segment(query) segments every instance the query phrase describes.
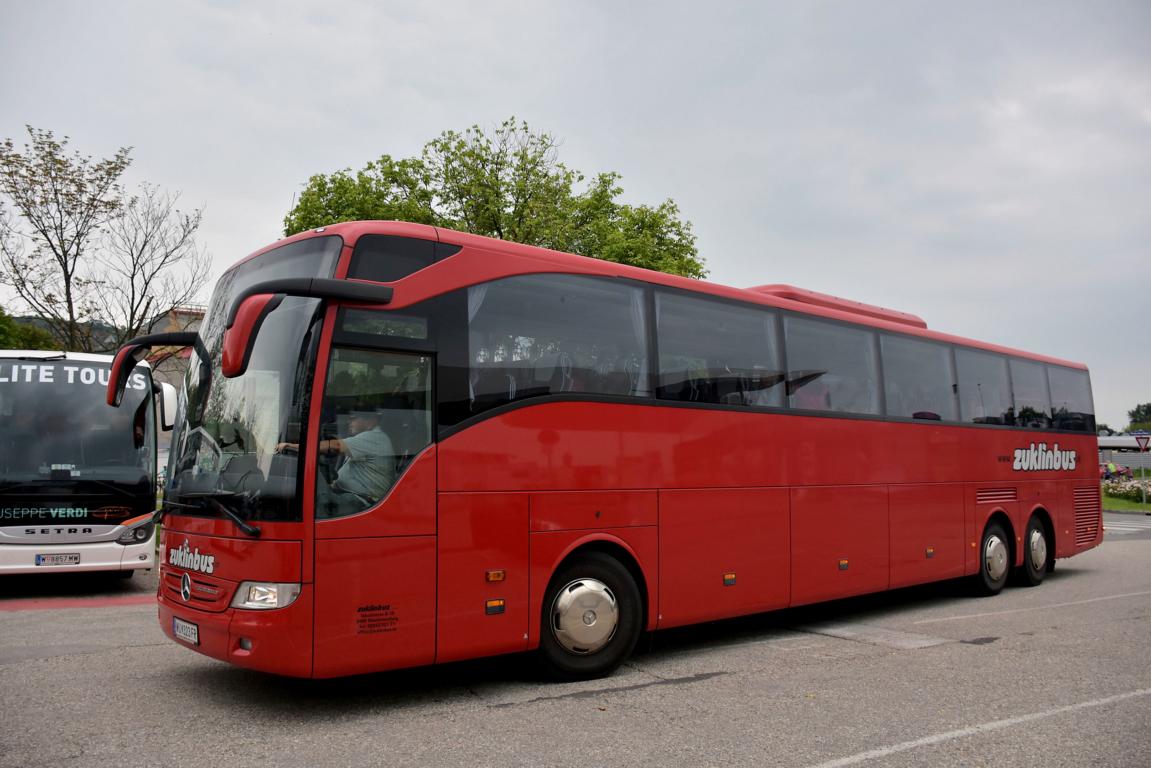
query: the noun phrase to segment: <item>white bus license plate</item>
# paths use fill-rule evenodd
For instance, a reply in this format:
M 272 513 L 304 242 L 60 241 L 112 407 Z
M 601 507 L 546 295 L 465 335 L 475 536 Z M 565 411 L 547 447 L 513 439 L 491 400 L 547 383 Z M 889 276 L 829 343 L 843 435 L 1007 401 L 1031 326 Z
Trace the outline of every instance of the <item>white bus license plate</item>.
M 80 563 L 80 553 L 64 553 L 62 554 L 37 554 L 35 557 L 35 566 L 41 566 L 72 565 L 76 565 Z
M 173 633 L 177 638 L 194 645 L 199 645 L 198 629 L 197 625 L 183 620 L 179 618 L 173 617 Z

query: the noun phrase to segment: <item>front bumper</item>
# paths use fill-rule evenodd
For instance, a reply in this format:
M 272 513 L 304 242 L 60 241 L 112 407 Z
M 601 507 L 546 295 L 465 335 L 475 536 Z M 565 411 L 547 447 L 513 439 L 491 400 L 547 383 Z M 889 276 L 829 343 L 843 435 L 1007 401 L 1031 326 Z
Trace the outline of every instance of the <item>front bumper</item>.
M 7 545 L 0 546 L 0 573 L 10 574 L 33 573 L 54 573 L 100 571 L 117 571 L 147 569 L 155 568 L 155 537 L 139 544 L 123 545 L 113 542 L 83 543 L 39 545 L 33 544 Z M 36 565 L 36 555 L 54 555 L 79 554 L 79 563 L 60 565 Z
M 296 600 L 286 608 L 270 610 L 249 610 L 229 608 L 219 612 L 197 610 L 172 597 L 161 589 L 158 599 L 158 619 L 165 634 L 175 642 L 210 657 L 246 668 L 292 677 L 312 677 L 312 610 L 313 594 L 311 585 L 305 584 Z M 196 626 L 199 640 L 197 646 L 175 635 L 173 618 L 178 618 Z

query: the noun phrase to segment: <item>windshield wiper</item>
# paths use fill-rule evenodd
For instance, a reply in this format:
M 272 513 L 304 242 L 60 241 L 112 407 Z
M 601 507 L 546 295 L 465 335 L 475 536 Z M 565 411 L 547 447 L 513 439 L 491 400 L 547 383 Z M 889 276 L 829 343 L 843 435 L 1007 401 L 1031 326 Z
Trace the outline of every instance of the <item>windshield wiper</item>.
M 235 523 L 240 530 L 251 537 L 260 537 L 261 529 L 250 524 L 236 512 L 220 501 L 222 499 L 239 499 L 244 500 L 248 496 L 231 491 L 219 490 L 212 491 L 190 492 L 181 494 L 182 497 L 192 499 L 201 499 L 205 501 L 213 508 L 226 516 Z M 171 502 L 164 502 L 176 506 L 191 506 L 189 505 L 181 505 Z
M 162 523 L 166 508 L 171 507 L 185 509 L 193 509 L 198 510 L 204 508 L 200 505 L 195 505 L 179 503 L 165 499 L 161 501 L 161 505 L 156 511 L 153 516 L 153 523 L 156 524 Z

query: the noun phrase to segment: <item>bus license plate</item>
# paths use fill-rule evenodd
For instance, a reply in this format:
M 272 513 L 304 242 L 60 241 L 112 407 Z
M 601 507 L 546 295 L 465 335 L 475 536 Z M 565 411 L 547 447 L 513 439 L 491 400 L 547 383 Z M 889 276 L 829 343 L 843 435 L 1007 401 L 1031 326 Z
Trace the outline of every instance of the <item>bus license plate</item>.
M 35 566 L 41 566 L 72 565 L 76 565 L 80 563 L 80 553 L 65 553 L 63 554 L 37 554 L 35 557 Z
M 173 617 L 173 634 L 179 639 L 194 645 L 199 645 L 198 629 L 197 625 L 183 620 L 179 618 Z

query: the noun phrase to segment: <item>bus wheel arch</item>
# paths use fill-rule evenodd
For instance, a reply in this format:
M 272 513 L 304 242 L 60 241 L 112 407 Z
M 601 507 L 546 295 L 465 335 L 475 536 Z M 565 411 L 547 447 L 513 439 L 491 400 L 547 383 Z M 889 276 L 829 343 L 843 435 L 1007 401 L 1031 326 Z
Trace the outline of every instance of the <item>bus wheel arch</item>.
M 1011 573 L 1015 558 L 1014 533 L 1009 517 L 999 509 L 991 515 L 985 524 L 978 549 L 978 570 L 973 580 L 978 594 L 988 596 L 997 595 L 1006 584 Z
M 554 570 L 547 587 L 541 607 L 539 657 L 548 675 L 561 680 L 583 680 L 604 677 L 612 672 L 629 657 L 645 625 L 648 612 L 646 583 L 637 561 L 625 547 L 600 540 L 587 543 L 568 553 Z
M 1038 586 L 1043 580 L 1046 574 L 1054 570 L 1055 550 L 1055 541 L 1054 528 L 1047 510 L 1038 506 L 1030 515 L 1021 544 L 1022 554 L 1022 564 L 1019 570 L 1019 582 L 1026 586 Z

